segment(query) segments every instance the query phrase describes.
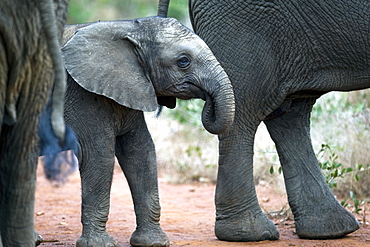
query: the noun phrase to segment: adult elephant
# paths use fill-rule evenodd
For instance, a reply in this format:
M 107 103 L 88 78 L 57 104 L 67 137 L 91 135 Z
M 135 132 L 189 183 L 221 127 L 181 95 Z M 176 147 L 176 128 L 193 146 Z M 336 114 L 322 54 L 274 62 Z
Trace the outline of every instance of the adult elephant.
M 236 110 L 233 127 L 219 138 L 219 167 L 215 199 L 216 207 L 216 218 L 215 233 L 219 239 L 231 241 L 253 241 L 278 239 L 279 235 L 274 224 L 265 217 L 258 204 L 253 180 L 253 151 L 254 137 L 258 126 L 263 120 L 276 146 L 283 171 L 288 198 L 294 217 L 298 236 L 302 238 L 321 239 L 341 237 L 358 229 L 359 225 L 355 218 L 338 203 L 326 184 L 320 171 L 310 140 L 310 113 L 315 102 L 321 95 L 333 90 L 344 91 L 364 89 L 370 87 L 370 35 L 369 31 L 370 9 L 370 1 L 342 1 L 338 0 L 324 1 L 304 0 L 266 1 L 189 0 L 190 16 L 195 32 L 205 40 L 229 76 L 235 92 Z
M 39 145 L 38 129 L 41 112 L 45 109 L 51 95 L 50 108 L 44 118 L 46 129 L 40 129 L 41 138 L 40 142 L 50 155 L 51 153 L 50 146 L 58 146 L 58 141 L 65 141 L 66 127 L 63 118 L 63 102 L 66 83 L 63 63 L 61 59 L 59 41 L 62 37 L 62 32 L 67 12 L 68 0 L 58 1 L 45 0 L 35 1 L 5 0 L 0 2 L 0 223 L 0 246 L 35 246 L 34 219 L 34 198 L 37 162 L 39 153 Z M 48 134 L 44 132 L 50 130 Z
M 159 104 L 174 108 L 176 103 L 175 97 L 183 99 L 200 98 L 206 101 L 202 116 L 204 127 L 210 132 L 216 134 L 225 132 L 232 125 L 234 114 L 234 98 L 231 84 L 226 74 L 204 41 L 173 18 L 148 17 L 141 19 L 126 21 L 115 21 L 67 26 L 64 33 L 65 45 L 61 48 L 68 74 L 65 111 L 66 121 L 76 133 L 80 147 L 79 158 L 82 187 L 82 235 L 77 241 L 76 246 L 118 246 L 117 242 L 106 232 L 106 223 L 108 219 L 110 200 L 110 193 L 115 155 L 129 183 L 133 198 L 137 227 L 130 240 L 132 246 L 167 246 L 171 243 L 159 225 L 160 209 L 158 194 L 155 148 L 144 119 L 143 111 L 154 111 Z

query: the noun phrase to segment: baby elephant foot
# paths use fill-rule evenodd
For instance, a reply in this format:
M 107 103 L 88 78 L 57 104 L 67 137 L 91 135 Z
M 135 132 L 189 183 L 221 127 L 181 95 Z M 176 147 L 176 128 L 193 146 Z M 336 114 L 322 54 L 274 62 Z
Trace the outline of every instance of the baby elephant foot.
M 162 230 L 159 226 L 158 227 L 152 228 L 137 228 L 132 235 L 130 239 L 130 244 L 133 246 L 148 246 L 159 247 L 166 246 L 164 247 L 170 246 L 170 242 L 167 236 Z
M 84 234 L 77 240 L 76 245 L 78 247 L 117 247 L 119 246 L 117 241 L 106 232 L 102 232 L 104 233 L 98 233 Z
M 279 233 L 274 225 L 262 212 L 254 214 L 249 211 L 245 216 L 239 215 L 232 217 L 217 217 L 215 225 L 215 233 L 218 239 L 228 241 L 243 242 L 254 241 L 273 240 L 277 240 L 279 237 Z
M 319 206 L 315 208 L 323 209 L 319 212 L 316 211 L 312 213 L 305 216 L 297 217 L 295 219 L 297 235 L 301 238 L 312 239 L 323 239 L 338 238 L 346 235 L 359 229 L 359 223 L 353 215 L 341 206 L 339 204 L 335 207 L 328 207 L 322 208 Z

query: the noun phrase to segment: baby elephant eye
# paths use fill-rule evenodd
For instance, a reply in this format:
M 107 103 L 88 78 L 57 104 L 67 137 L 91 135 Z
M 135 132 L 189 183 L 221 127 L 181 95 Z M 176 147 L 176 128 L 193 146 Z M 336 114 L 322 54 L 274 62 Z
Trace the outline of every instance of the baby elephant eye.
M 190 64 L 190 59 L 188 57 L 184 56 L 185 57 L 180 57 L 182 58 L 178 59 L 177 64 L 180 68 L 187 68 Z

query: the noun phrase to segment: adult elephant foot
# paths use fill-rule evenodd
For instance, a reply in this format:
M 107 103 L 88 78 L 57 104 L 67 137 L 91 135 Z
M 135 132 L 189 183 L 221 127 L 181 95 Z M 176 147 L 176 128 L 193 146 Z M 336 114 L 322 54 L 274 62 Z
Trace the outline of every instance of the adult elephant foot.
M 147 229 L 149 228 L 137 228 L 132 235 L 130 239 L 130 244 L 133 246 L 146 246 L 165 247 L 170 246 L 170 242 L 167 236 L 162 230 L 159 226 L 158 227 Z
M 296 228 L 297 235 L 301 238 L 310 239 L 323 239 L 338 238 L 346 235 L 359 229 L 359 223 L 352 214 L 342 207 L 339 203 L 335 202 L 337 205 L 334 206 L 330 205 L 318 205 L 314 207 L 312 211 L 304 215 L 295 218 Z
M 259 241 L 268 240 L 277 240 L 279 237 L 279 233 L 276 228 L 274 224 L 261 212 L 256 214 L 248 213 L 244 216 L 238 215 L 237 216 L 228 218 L 224 217 L 216 219 L 215 228 L 215 233 L 218 239 L 221 240 L 237 242 Z
M 76 245 L 78 247 L 92 247 L 96 246 L 109 247 L 118 247 L 119 245 L 117 241 L 111 236 L 106 232 L 101 233 L 101 232 L 97 233 L 92 233 L 88 235 L 84 234 L 77 240 Z

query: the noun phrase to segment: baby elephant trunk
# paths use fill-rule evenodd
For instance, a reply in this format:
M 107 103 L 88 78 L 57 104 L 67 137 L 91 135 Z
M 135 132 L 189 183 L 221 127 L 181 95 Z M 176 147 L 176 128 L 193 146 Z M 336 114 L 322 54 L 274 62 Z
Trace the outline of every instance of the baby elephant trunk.
M 235 108 L 234 95 L 231 83 L 226 73 L 218 63 L 214 68 L 210 70 L 213 76 L 208 82 L 204 88 L 206 92 L 205 94 L 206 100 L 202 113 L 202 123 L 206 130 L 213 134 L 221 134 L 228 130 L 231 126 L 234 120 Z

